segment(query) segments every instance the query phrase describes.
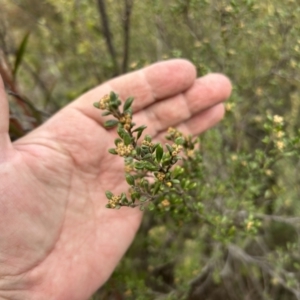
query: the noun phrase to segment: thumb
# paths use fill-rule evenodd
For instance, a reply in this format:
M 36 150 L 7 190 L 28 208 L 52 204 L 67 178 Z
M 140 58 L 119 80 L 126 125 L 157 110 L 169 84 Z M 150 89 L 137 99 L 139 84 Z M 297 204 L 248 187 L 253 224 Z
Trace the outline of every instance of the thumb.
M 1 162 L 1 158 L 3 151 L 3 150 L 7 149 L 8 145 L 10 145 L 11 144 L 8 133 L 9 127 L 9 108 L 7 99 L 6 95 L 3 81 L 1 75 L 0 76 L 0 160 Z

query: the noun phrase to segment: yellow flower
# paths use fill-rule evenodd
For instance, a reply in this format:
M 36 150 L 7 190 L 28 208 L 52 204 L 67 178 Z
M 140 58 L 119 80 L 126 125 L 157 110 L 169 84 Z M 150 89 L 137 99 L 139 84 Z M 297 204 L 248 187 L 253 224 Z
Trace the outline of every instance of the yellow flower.
M 278 138 L 282 138 L 284 136 L 284 132 L 283 131 L 280 131 L 276 132 L 276 137 Z
M 271 176 L 273 173 L 273 171 L 269 169 L 265 170 L 265 173 L 267 176 Z
M 249 221 L 246 226 L 247 230 L 250 230 L 253 226 L 254 223 L 251 221 Z
M 170 204 L 169 200 L 165 199 L 160 203 L 165 207 L 171 206 L 170 205 Z
M 274 115 L 273 119 L 274 123 L 278 124 L 282 124 L 283 122 L 283 117 L 278 115 Z
M 282 150 L 284 147 L 284 142 L 280 141 L 277 141 L 276 144 L 276 146 L 278 150 Z

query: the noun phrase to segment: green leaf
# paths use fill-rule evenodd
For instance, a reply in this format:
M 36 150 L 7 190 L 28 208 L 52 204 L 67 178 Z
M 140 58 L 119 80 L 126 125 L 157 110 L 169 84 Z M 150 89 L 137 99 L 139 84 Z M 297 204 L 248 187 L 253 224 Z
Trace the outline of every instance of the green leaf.
M 152 195 L 156 195 L 160 188 L 161 184 L 161 183 L 157 181 L 154 186 L 152 190 Z
M 161 145 L 162 144 L 159 144 L 156 149 L 156 159 L 158 163 L 160 162 L 163 156 L 163 149 Z
M 16 56 L 15 62 L 13 70 L 13 78 L 16 78 L 17 73 L 20 66 L 23 60 L 27 45 L 30 34 L 30 32 L 29 32 L 25 34 L 24 38 L 23 38 L 19 47 L 17 51 Z
M 146 141 L 151 142 L 152 141 L 152 137 L 150 135 L 146 135 L 145 138 Z
M 143 125 L 141 126 L 140 126 L 132 131 L 133 132 L 142 131 L 148 127 L 144 125 Z
M 105 122 L 104 125 L 106 128 L 112 128 L 116 126 L 119 122 L 118 120 L 109 120 Z
M 137 141 L 141 136 L 143 131 L 139 131 L 137 135 Z
M 124 111 L 130 108 L 133 102 L 134 98 L 133 97 L 129 97 L 125 102 L 123 107 L 123 111 Z
M 152 154 L 150 153 L 148 153 L 142 156 L 143 159 L 147 159 L 152 158 Z
M 126 180 L 129 185 L 135 185 L 135 181 L 133 176 L 129 174 L 126 174 L 125 176 Z
M 139 193 L 135 191 L 136 192 L 134 192 L 131 194 L 131 198 L 134 204 L 135 200 L 138 200 L 140 197 L 141 196 L 140 193 Z
M 152 148 L 152 153 L 154 153 L 154 152 L 158 146 L 159 144 L 160 146 L 160 143 L 156 143 Z
M 127 198 L 125 193 L 122 193 L 121 196 L 120 203 L 124 205 L 128 205 L 129 202 Z
M 113 196 L 113 193 L 109 191 L 105 191 L 106 196 L 108 200 L 111 200 Z
M 183 174 L 184 170 L 182 167 L 178 166 L 176 166 L 173 171 L 172 173 L 172 177 L 175 178 L 180 175 Z
M 148 191 L 149 187 L 149 181 L 147 179 L 143 178 L 140 183 L 140 184 L 144 189 Z
M 136 152 L 139 157 L 141 154 L 141 148 L 140 147 L 136 147 Z
M 118 100 L 118 95 L 112 91 L 110 93 L 110 101 L 115 102 Z
M 130 135 L 126 132 L 125 132 L 123 136 L 124 143 L 126 146 L 130 145 L 132 140 Z
M 135 162 L 134 165 L 135 168 L 138 169 L 144 169 L 145 165 L 144 162 Z
M 144 196 L 143 196 L 138 200 L 141 202 L 146 202 L 147 200 L 148 199 Z
M 143 145 L 141 147 L 142 152 L 143 150 L 144 152 L 145 153 L 149 153 L 149 146 Z
M 175 139 L 175 143 L 178 145 L 183 145 L 185 141 L 184 138 L 180 137 L 179 137 Z
M 137 140 L 140 138 L 143 132 L 147 127 L 148 126 L 143 125 L 133 130 L 132 132 L 138 132 L 137 135 Z
M 123 141 L 119 138 L 117 138 L 117 140 L 116 138 L 114 142 L 116 146 Z
M 109 105 L 109 109 L 112 110 L 118 110 L 118 106 L 117 103 L 110 103 Z
M 158 167 L 150 163 L 151 162 L 146 161 L 145 163 L 144 161 L 144 167 L 149 171 L 157 171 L 158 169 Z
M 180 184 L 180 181 L 176 179 L 172 179 L 171 182 L 174 184 Z
M 100 107 L 99 102 L 94 102 L 93 105 L 95 107 L 98 109 L 100 109 Z
M 169 144 L 166 144 L 166 146 L 170 154 L 171 155 L 172 155 L 173 149 Z
M 129 114 L 132 118 L 132 108 L 128 108 L 128 109 L 123 111 L 124 114 Z
M 112 148 L 108 150 L 109 153 L 115 155 L 117 155 L 118 154 L 114 148 Z
M 111 115 L 111 112 L 107 111 L 104 112 L 100 115 L 105 116 Z M 94 102 L 94 104 L 95 104 L 95 103 Z
M 168 159 L 164 159 L 162 163 L 163 168 L 164 167 L 170 165 L 171 161 L 171 160 L 169 157 Z

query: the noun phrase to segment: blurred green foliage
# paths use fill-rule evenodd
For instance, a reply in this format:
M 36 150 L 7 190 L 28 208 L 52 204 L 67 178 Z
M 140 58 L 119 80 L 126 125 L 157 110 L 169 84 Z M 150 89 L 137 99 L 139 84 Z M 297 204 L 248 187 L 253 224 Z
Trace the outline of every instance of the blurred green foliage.
M 299 176 L 300 44 L 300 8 L 297 0 L 186 0 L 104 1 L 113 51 L 109 50 L 97 1 L 43 0 L 2 0 L 0 15 L 0 71 L 5 72 L 9 89 L 20 97 L 11 96 L 11 134 L 14 139 L 38 125 L 40 121 L 33 122 L 38 111 L 44 119 L 88 89 L 127 70 L 135 70 L 156 61 L 176 57 L 188 58 L 196 65 L 199 76 L 211 72 L 223 72 L 231 78 L 234 88 L 231 98 L 227 103 L 225 120 L 216 128 L 202 135 L 199 162 L 190 175 L 191 180 L 198 180 L 200 186 L 193 192 L 196 201 L 190 201 L 199 212 L 208 214 L 214 227 L 204 224 L 192 214 L 166 210 L 162 213 L 147 212 L 136 239 L 110 280 L 91 299 L 204 299 L 208 300 L 259 299 L 287 300 L 300 299 L 300 263 L 299 230 L 300 223 Z M 130 19 L 129 49 L 125 45 L 126 5 L 133 4 Z M 127 49 L 129 61 L 124 65 Z

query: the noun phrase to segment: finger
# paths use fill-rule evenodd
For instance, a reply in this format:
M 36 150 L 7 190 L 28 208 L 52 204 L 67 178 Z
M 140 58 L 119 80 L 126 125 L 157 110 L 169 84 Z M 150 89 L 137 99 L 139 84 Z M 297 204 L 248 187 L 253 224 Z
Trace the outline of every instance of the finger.
M 99 86 L 83 95 L 77 100 L 72 103 L 70 107 L 76 108 L 91 118 L 103 124 L 103 118 L 99 117 L 99 112 L 91 106 L 91 105 L 105 95 L 113 91 L 120 95 L 120 98 L 124 100 L 131 96 L 135 98 L 133 105 L 133 110 L 138 111 L 143 109 L 158 100 L 171 97 L 186 90 L 193 85 L 196 77 L 196 71 L 194 66 L 188 61 L 180 59 L 176 59 L 168 61 L 159 62 L 140 70 L 119 77 Z
M 221 121 L 224 116 L 225 111 L 223 103 L 220 103 L 197 114 L 187 121 L 182 123 L 175 127 L 179 130 L 179 131 L 185 135 L 198 135 L 209 129 L 214 126 L 219 122 Z M 165 139 L 166 132 L 161 132 L 157 137 L 158 140 L 164 141 Z
M 182 123 L 189 124 L 190 128 L 194 121 L 193 116 L 198 115 L 203 111 L 222 102 L 229 97 L 231 90 L 231 84 L 228 78 L 220 74 L 210 74 L 195 81 L 192 87 L 185 92 L 156 103 L 141 111 L 134 115 L 134 122 L 138 124 L 148 124 L 147 133 L 153 136 L 165 131 L 169 127 L 178 127 Z M 206 123 L 207 114 L 203 114 L 203 124 Z
M 161 99 L 165 99 L 183 92 L 192 86 L 196 78 L 196 71 L 195 66 L 186 60 L 180 59 L 177 59 L 168 61 L 156 63 L 146 68 L 124 77 L 122 81 L 115 79 L 110 82 L 109 83 L 115 92 L 116 90 L 122 100 L 124 99 L 131 95 L 131 96 L 135 97 L 134 106 L 134 111 L 139 111 Z M 134 83 L 132 81 L 134 77 Z
M 7 147 L 10 143 L 9 134 L 8 136 L 9 124 L 9 109 L 4 86 L 1 76 L 0 77 L 0 127 L 0 145 L 1 153 L 3 154 L 4 149 L 8 148 Z M 0 155 L 0 162 L 1 160 L 1 156 L 3 155 Z

